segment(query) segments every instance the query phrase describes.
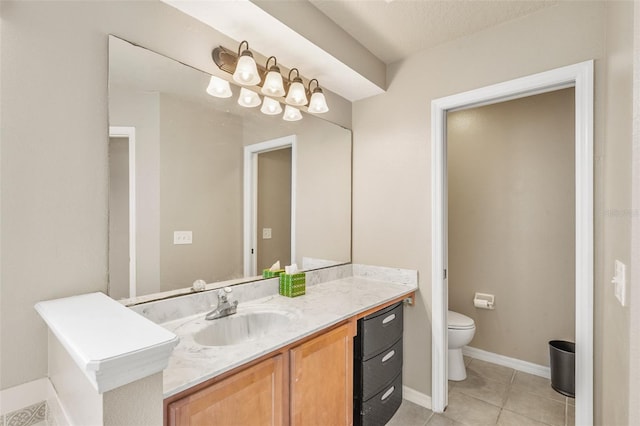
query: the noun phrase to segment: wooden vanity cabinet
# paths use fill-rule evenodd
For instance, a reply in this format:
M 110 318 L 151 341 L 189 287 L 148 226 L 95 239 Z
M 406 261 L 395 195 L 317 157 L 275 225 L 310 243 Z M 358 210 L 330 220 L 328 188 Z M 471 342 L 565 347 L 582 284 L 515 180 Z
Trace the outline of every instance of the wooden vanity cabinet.
M 194 393 L 169 404 L 167 412 L 168 416 L 167 425 L 188 425 L 193 426 L 230 425 L 286 425 L 287 414 L 284 399 L 287 395 L 285 379 L 285 355 L 280 354 L 245 369 Z
M 248 367 L 241 367 L 175 395 L 165 400 L 165 426 L 193 426 L 197 425 L 216 426 L 248 425 L 337 426 L 351 426 L 353 422 L 353 339 L 357 332 L 357 320 L 378 310 L 403 300 L 404 296 L 362 313 L 342 323 L 295 342 L 251 363 Z
M 290 354 L 291 371 L 290 385 L 291 425 L 351 425 L 353 413 L 352 405 L 353 401 L 353 323 L 349 322 L 291 349 Z
M 165 424 L 169 426 L 254 425 L 352 425 L 353 371 L 353 337 L 357 328 L 354 320 L 282 349 L 268 358 L 208 385 L 200 386 L 190 395 L 189 390 L 167 403 Z

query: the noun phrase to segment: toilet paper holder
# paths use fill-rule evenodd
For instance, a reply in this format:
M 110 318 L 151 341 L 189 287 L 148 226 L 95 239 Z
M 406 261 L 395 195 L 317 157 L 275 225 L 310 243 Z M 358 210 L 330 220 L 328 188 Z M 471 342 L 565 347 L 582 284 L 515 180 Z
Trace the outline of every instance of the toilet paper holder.
M 475 294 L 473 303 L 476 308 L 493 310 L 495 302 L 495 296 L 492 294 L 480 293 L 476 292 Z

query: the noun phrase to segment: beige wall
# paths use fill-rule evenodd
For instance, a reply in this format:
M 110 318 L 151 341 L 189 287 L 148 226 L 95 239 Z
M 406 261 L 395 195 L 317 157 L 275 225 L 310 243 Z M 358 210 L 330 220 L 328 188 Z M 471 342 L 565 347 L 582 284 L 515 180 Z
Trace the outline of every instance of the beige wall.
M 633 2 L 612 2 L 606 11 L 606 60 L 603 72 L 604 81 L 600 80 L 605 92 L 599 102 L 604 105 L 604 118 L 602 146 L 602 173 L 596 176 L 596 199 L 601 202 L 602 210 L 596 209 L 596 214 L 600 213 L 602 236 L 597 242 L 596 259 L 601 269 L 596 271 L 595 309 L 596 361 L 595 379 L 598 386 L 596 390 L 596 407 L 600 415 L 597 419 L 606 419 L 606 423 L 618 425 L 637 423 L 640 419 L 629 418 L 629 336 L 629 306 L 622 308 L 615 298 L 611 280 L 614 275 L 614 261 L 618 259 L 627 265 L 627 283 L 633 279 L 630 273 L 631 231 L 631 193 L 633 46 Z
M 596 351 L 595 362 L 596 382 L 594 411 L 597 425 L 621 401 L 618 413 L 624 420 L 628 365 L 624 352 L 625 337 L 614 344 L 606 345 L 618 333 L 615 328 L 627 329 L 628 324 L 620 308 L 608 300 L 611 314 L 606 317 L 602 309 L 605 297 L 612 298 L 610 282 L 613 258 L 629 256 L 629 237 L 618 238 L 611 219 L 603 216 L 604 190 L 610 191 L 620 199 L 615 204 L 624 205 L 630 196 L 623 188 L 629 183 L 629 162 L 614 163 L 605 148 L 610 143 L 623 152 L 629 152 L 632 143 L 627 133 L 630 104 L 623 102 L 605 102 L 607 86 L 619 82 L 619 89 L 631 92 L 629 83 L 606 71 L 608 58 L 605 41 L 608 33 L 624 40 L 630 39 L 630 3 L 610 2 L 566 2 L 518 19 L 419 53 L 390 66 L 387 94 L 354 103 L 353 113 L 354 135 L 354 198 L 353 262 L 419 269 L 420 289 L 416 308 L 407 309 L 405 325 L 405 385 L 431 395 L 431 371 L 430 194 L 430 100 L 589 59 L 595 59 L 595 182 L 595 240 Z M 630 60 L 631 51 L 621 43 L 619 54 L 622 62 Z M 621 127 L 609 119 L 616 114 L 626 117 Z M 621 362 L 605 362 L 612 357 L 619 357 Z M 610 167 L 612 172 L 604 176 L 603 167 Z M 605 235 L 610 247 L 604 251 Z M 623 75 L 629 66 L 623 65 Z
M 237 46 L 235 42 L 197 21 L 158 1 L 119 2 L 105 1 L 67 2 L 45 1 L 41 2 L 1 1 L 0 6 L 2 48 L 0 52 L 0 108 L 2 112 L 1 145 L 1 258 L 0 330 L 2 337 L 0 352 L 0 388 L 6 388 L 40 378 L 47 374 L 46 326 L 32 307 L 38 301 L 107 289 L 108 243 L 107 203 L 108 199 L 108 89 L 108 34 L 114 34 L 212 74 L 219 72 L 211 60 L 211 49 L 217 45 Z M 343 99 L 331 96 L 332 108 L 327 117 L 349 127 L 351 120 L 351 106 Z
M 352 160 L 351 131 L 321 119 L 306 117 L 301 121 L 276 126 L 263 127 L 261 123 L 270 121 L 273 117 L 259 115 L 251 117 L 251 122 L 244 120 L 244 144 L 248 145 L 285 136 L 295 135 L 297 143 L 296 158 L 291 159 L 296 163 L 297 182 L 296 187 L 296 262 L 301 268 L 303 256 L 340 262 L 349 262 L 351 258 L 351 164 Z
M 160 262 L 156 266 L 160 271 L 161 291 L 186 287 L 198 279 L 213 282 L 242 277 L 242 167 L 243 161 L 242 134 L 242 121 L 240 117 L 217 110 L 213 107 L 164 94 L 160 98 L 160 237 Z M 173 245 L 173 231 L 192 231 L 193 243 L 188 245 Z
M 291 264 L 291 176 L 292 154 L 291 148 L 285 148 L 258 154 L 257 229 L 257 269 L 258 273 L 267 268 L 277 261 L 283 266 Z M 263 228 L 269 228 L 273 231 L 270 239 L 264 239 L 262 235 Z
M 138 295 L 153 293 L 160 291 L 160 272 L 158 267 L 160 254 L 160 188 L 158 183 L 160 179 L 160 97 L 159 93 L 137 92 L 128 89 L 111 86 L 109 90 L 109 126 L 135 127 L 135 151 L 136 162 L 135 166 L 136 206 L 136 287 Z
M 113 137 L 109 141 L 109 294 L 115 299 L 129 297 L 129 173 L 129 138 Z
M 448 257 L 449 309 L 469 316 L 476 321 L 476 333 L 469 346 L 541 365 L 549 365 L 548 341 L 555 339 L 575 341 L 575 245 L 574 88 L 447 114 L 448 220 Z M 496 310 L 475 309 L 473 305 L 474 292 L 495 294 Z

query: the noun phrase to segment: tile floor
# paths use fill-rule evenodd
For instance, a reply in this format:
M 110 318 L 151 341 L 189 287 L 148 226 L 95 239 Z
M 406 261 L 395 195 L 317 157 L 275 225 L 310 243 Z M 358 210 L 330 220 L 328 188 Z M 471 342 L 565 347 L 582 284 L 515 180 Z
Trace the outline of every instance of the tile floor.
M 387 425 L 392 426 L 448 426 L 465 425 L 536 426 L 540 425 L 567 426 L 574 426 L 574 400 L 563 396 L 551 389 L 550 380 L 479 360 L 465 357 L 467 368 L 467 380 L 460 382 L 449 382 L 449 404 L 444 414 L 438 414 L 405 400 L 396 414 Z

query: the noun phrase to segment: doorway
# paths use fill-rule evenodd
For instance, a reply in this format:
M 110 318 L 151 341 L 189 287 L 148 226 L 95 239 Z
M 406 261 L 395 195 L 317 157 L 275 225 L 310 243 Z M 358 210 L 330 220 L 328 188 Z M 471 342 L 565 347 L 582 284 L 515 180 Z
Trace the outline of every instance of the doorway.
M 109 130 L 109 285 L 109 294 L 115 299 L 136 297 L 136 190 L 135 143 L 135 127 L 119 127 L 111 126 Z
M 295 263 L 296 219 L 295 213 L 296 199 L 296 136 L 292 135 L 246 146 L 244 152 L 244 277 L 255 276 L 264 268 L 268 268 L 276 260 L 287 263 Z M 272 202 L 284 198 L 288 198 L 288 202 L 283 207 L 288 209 L 288 227 L 286 219 L 287 214 L 282 214 L 282 206 Z M 268 180 L 276 179 L 276 182 L 259 182 L 260 178 Z M 274 199 L 266 201 L 264 197 Z M 270 176 L 264 175 L 265 170 Z M 262 170 L 258 167 L 261 162 Z
M 581 63 L 451 96 L 432 101 L 432 358 L 432 407 L 434 412 L 443 412 L 447 405 L 447 374 L 448 370 L 447 361 L 448 344 L 447 339 L 447 318 L 448 296 L 447 225 L 446 114 L 450 112 L 501 102 L 570 87 L 575 88 L 575 266 L 576 406 L 576 424 L 593 424 L 592 404 L 593 398 L 593 60 Z

